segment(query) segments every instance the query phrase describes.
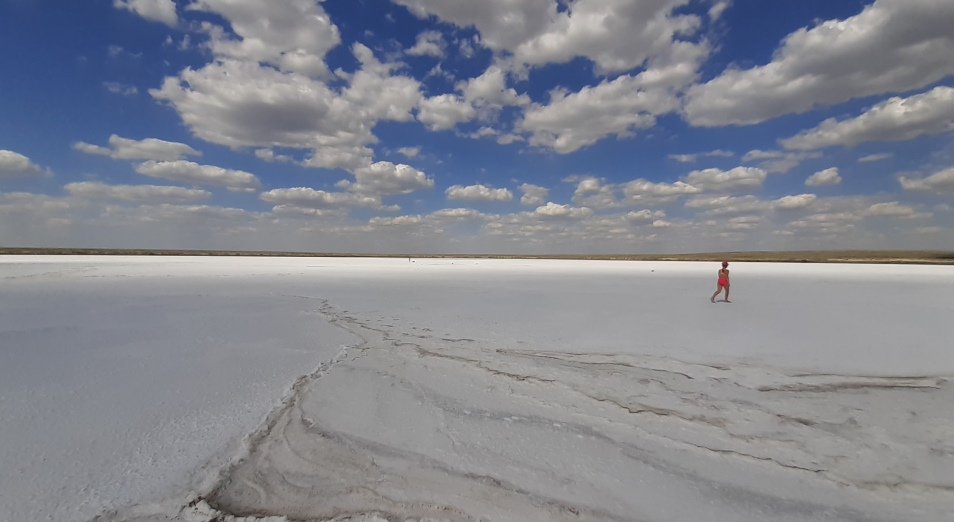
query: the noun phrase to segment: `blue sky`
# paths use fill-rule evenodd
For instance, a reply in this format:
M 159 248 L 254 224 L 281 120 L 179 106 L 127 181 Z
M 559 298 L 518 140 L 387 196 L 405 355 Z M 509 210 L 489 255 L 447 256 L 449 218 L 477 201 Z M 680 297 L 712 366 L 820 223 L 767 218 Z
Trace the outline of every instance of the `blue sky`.
M 633 253 L 842 248 L 954 248 L 954 5 L 948 0 L 810 0 L 795 2 L 700 0 L 288 0 L 269 2 L 250 0 L 0 0 L 0 222 L 0 246 L 189 248 L 404 253 Z

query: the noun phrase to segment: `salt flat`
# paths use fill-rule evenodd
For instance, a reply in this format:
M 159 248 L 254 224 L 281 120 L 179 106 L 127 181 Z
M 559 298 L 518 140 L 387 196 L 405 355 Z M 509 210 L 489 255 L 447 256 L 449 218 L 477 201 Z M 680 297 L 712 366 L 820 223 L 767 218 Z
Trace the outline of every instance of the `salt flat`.
M 86 520 L 109 509 L 103 520 L 205 520 L 250 515 L 322 520 L 341 516 L 465 520 L 942 520 L 954 510 L 954 396 L 954 355 L 947 340 L 954 337 L 954 273 L 948 267 L 733 263 L 733 303 L 709 303 L 718 266 L 710 263 L 417 259 L 24 257 L 0 257 L 0 492 L 0 520 Z

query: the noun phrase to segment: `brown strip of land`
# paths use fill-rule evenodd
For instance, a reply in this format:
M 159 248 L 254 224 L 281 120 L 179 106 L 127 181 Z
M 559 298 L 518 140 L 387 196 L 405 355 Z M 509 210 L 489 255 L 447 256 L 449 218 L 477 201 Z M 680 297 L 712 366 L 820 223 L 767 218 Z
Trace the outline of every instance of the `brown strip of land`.
M 314 257 L 449 258 L 502 259 L 546 259 L 601 260 L 681 261 L 785 262 L 820 263 L 939 264 L 954 264 L 954 251 L 884 251 L 862 250 L 828 251 L 780 251 L 724 252 L 673 254 L 544 254 L 540 255 L 524 254 L 400 254 L 304 252 L 262 251 L 186 250 L 152 249 L 102 249 L 9 247 L 0 249 L 0 255 L 91 255 L 158 256 L 258 256 L 281 257 Z

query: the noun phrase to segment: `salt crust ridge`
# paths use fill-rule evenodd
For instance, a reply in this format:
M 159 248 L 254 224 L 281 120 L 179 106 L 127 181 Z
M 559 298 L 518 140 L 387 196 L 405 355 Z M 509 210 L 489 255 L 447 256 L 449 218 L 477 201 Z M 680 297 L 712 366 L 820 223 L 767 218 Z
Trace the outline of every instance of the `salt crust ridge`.
M 442 338 L 426 331 L 403 332 L 388 323 L 349 315 L 317 297 L 300 296 L 319 301 L 321 312 L 332 322 L 360 336 L 365 342 L 344 348 L 333 360 L 299 380 L 259 430 L 249 436 L 227 469 L 211 475 L 200 491 L 181 501 L 136 507 L 97 518 L 99 522 L 306 520 L 336 521 L 427 520 L 592 520 L 651 520 L 655 517 L 593 505 L 594 491 L 580 493 L 572 476 L 548 476 L 540 456 L 519 453 L 551 438 L 551 448 L 567 448 L 567 439 L 587 439 L 589 455 L 608 445 L 643 467 L 661 469 L 704 490 L 713 487 L 745 504 L 768 503 L 775 507 L 774 520 L 808 520 L 823 514 L 836 520 L 896 520 L 917 513 L 927 521 L 954 507 L 954 478 L 935 457 L 954 455 L 954 446 L 944 440 L 954 421 L 918 415 L 918 406 L 954 397 L 947 376 L 875 377 L 785 373 L 747 365 L 702 365 L 649 356 L 505 350 L 477 346 L 474 339 Z M 418 440 L 400 435 L 400 411 L 430 410 L 436 435 Z M 335 391 L 346 389 L 376 390 L 359 401 L 358 412 L 334 399 Z M 532 433 L 509 448 L 495 447 L 491 440 L 517 426 Z M 474 401 L 474 386 L 485 387 L 494 398 Z M 502 425 L 481 437 L 466 437 L 485 425 Z M 417 426 L 429 416 L 419 412 L 410 414 Z M 900 402 L 911 417 L 894 418 Z M 493 471 L 510 466 L 526 468 L 509 474 Z M 633 393 L 631 383 L 638 382 L 644 391 Z M 379 414 L 383 405 L 392 415 Z

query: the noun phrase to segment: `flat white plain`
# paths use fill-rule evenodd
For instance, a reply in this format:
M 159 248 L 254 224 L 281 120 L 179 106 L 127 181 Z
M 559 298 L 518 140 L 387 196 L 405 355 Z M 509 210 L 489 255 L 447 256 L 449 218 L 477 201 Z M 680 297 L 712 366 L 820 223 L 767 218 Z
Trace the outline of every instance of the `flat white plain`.
M 220 515 L 203 503 L 187 508 L 187 495 L 200 494 L 226 513 L 321 520 L 340 516 L 512 520 L 941 520 L 954 509 L 954 413 L 951 408 L 954 355 L 946 340 L 954 338 L 954 274 L 949 267 L 732 263 L 732 304 L 708 302 L 715 286 L 716 263 L 448 259 L 57 257 L 0 257 L 0 520 L 79 521 L 110 511 L 103 520 L 201 520 Z

